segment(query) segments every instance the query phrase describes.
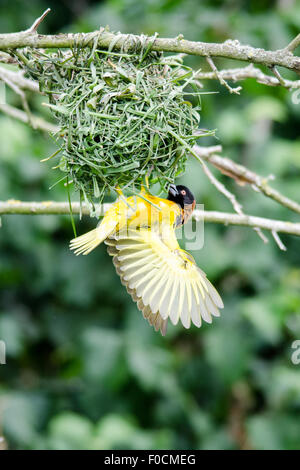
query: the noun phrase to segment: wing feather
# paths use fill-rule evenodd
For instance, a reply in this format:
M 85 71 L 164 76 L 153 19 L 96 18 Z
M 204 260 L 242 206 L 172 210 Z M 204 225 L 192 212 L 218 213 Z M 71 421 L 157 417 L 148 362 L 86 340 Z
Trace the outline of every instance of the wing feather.
M 179 282 L 179 302 L 177 308 L 177 314 L 178 320 L 181 314 L 181 321 L 183 325 L 187 328 L 189 327 L 185 326 L 188 324 L 188 312 L 185 304 L 186 288 L 186 280 L 182 277 Z
M 218 292 L 217 291 L 208 279 L 206 279 L 208 290 L 209 293 L 213 303 L 219 308 L 224 308 L 224 305 L 222 300 Z
M 144 267 L 145 267 L 145 262 L 149 263 L 149 264 L 154 261 L 155 261 L 155 256 L 153 255 L 144 259 L 142 258 L 137 258 L 133 261 L 131 258 L 128 262 L 127 260 L 123 261 L 118 257 L 118 261 L 120 262 L 122 271 L 126 271 L 128 274 L 137 270 L 137 268 Z
M 181 321 L 184 327 L 188 329 L 189 328 L 190 328 L 191 321 L 190 310 L 188 301 L 187 288 L 188 280 L 184 285 L 184 292 L 183 303 L 180 311 L 181 313 Z
M 121 253 L 118 257 L 119 261 L 129 262 L 133 260 L 133 261 L 137 259 L 144 259 L 144 257 L 148 256 L 153 254 L 151 247 L 144 249 L 146 250 L 141 250 L 140 246 L 138 250 L 134 249 L 129 249 L 121 250 L 120 253 Z
M 133 287 L 135 288 L 138 295 L 141 296 L 148 283 L 148 280 L 152 278 L 153 274 L 152 271 L 148 271 L 150 272 L 143 278 L 141 277 L 136 283 Z
M 205 299 L 206 304 L 208 312 L 209 310 L 213 316 L 218 317 L 220 316 L 220 313 L 217 307 L 213 302 L 209 295 L 207 295 Z
M 164 273 L 160 280 L 157 284 L 152 294 L 152 296 L 149 304 L 153 312 L 155 312 L 159 311 L 159 306 L 165 287 L 167 280 L 167 273 Z
M 133 284 L 134 283 L 136 279 L 140 279 L 141 275 L 150 272 L 152 272 L 152 270 L 150 271 L 149 266 L 148 264 L 141 266 L 138 270 L 133 268 L 132 273 L 128 267 L 126 270 L 126 267 L 121 265 L 120 268 L 124 275 L 124 279 L 127 281 L 128 281 Z
M 212 320 L 211 315 L 202 296 L 200 294 L 199 298 L 199 302 L 200 312 L 201 316 L 205 322 L 210 323 L 212 323 Z
M 168 317 L 168 310 L 170 299 L 170 293 L 173 283 L 172 285 L 173 280 L 171 276 L 168 275 L 167 283 L 166 284 L 160 300 L 158 308 L 163 319 L 169 318 Z
M 159 282 L 163 274 L 163 272 L 159 271 L 157 271 L 151 280 L 152 281 L 149 281 L 143 293 L 142 294 L 143 301 L 145 304 L 146 305 L 150 305 L 151 300 L 152 298 L 154 286 Z
M 191 319 L 194 325 L 198 327 L 198 328 L 201 327 L 202 320 L 201 322 L 201 316 L 199 308 L 199 304 L 197 302 L 197 298 L 193 290 L 192 296 L 191 315 Z
M 173 275 L 173 286 L 171 295 L 170 299 L 170 303 L 168 309 L 168 315 L 175 326 L 178 322 L 179 318 L 179 313 L 178 306 L 180 293 L 179 288 L 179 278 Z

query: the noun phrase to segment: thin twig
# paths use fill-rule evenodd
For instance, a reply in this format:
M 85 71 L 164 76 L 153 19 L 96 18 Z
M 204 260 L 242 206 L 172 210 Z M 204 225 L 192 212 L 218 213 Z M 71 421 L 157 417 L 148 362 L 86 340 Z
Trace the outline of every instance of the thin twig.
M 26 113 L 19 109 L 11 106 L 7 104 L 0 104 L 0 110 L 9 116 L 25 123 L 30 124 L 30 122 Z M 59 127 L 53 124 L 46 121 L 42 118 L 36 116 L 32 116 L 31 119 L 34 125 L 34 128 L 39 129 L 43 131 L 57 133 L 55 132 L 59 132 Z
M 39 26 L 47 15 L 51 10 L 52 9 L 48 8 L 44 12 L 40 17 L 36 19 L 30 28 L 24 31 L 24 32 L 29 33 L 37 33 L 37 30 Z
M 254 227 L 253 229 L 258 235 L 265 244 L 266 244 L 270 241 L 268 239 L 264 234 L 259 227 Z
M 18 64 L 18 63 L 17 59 L 12 57 L 8 54 L 3 52 L 0 52 L 0 63 L 11 64 Z
M 9 80 L 10 82 L 15 84 L 20 88 L 24 90 L 27 90 L 39 93 L 39 86 L 38 82 L 35 81 L 30 79 L 24 78 L 24 71 L 20 70 L 16 71 L 10 70 L 6 68 L 0 66 L 0 79 L 4 80 L 5 78 Z
M 225 187 L 223 183 L 216 179 L 205 163 L 203 163 L 203 169 L 208 178 L 218 191 L 222 193 L 231 203 L 234 209 L 237 213 L 238 214 L 242 215 L 243 213 L 242 209 L 242 205 L 238 202 L 234 194 L 233 194 Z
M 276 66 L 271 66 L 270 69 L 274 74 L 275 76 L 278 80 L 282 86 L 288 88 L 288 87 L 285 80 L 281 75 L 277 69 Z
M 274 239 L 278 246 L 282 251 L 286 251 L 287 250 L 286 247 L 281 240 L 278 234 L 275 230 L 271 230 L 273 231 L 271 232 Z
M 20 89 L 18 85 L 14 82 L 10 80 L 10 78 L 6 75 L 2 73 L 2 69 L 0 69 L 0 77 L 21 99 L 22 105 L 26 114 L 27 114 L 28 122 L 35 129 L 35 125 L 33 119 L 32 121 L 32 116 L 29 107 L 24 91 Z
M 206 59 L 211 68 L 221 84 L 225 86 L 228 89 L 230 93 L 234 93 L 239 95 L 242 88 L 241 86 L 234 88 L 231 87 L 219 72 L 213 61 L 211 57 L 207 57 Z
M 253 64 L 250 64 L 245 67 L 228 69 L 220 70 L 218 71 L 219 75 L 225 80 L 229 80 L 235 82 L 241 81 L 253 78 L 259 83 L 269 86 L 283 86 L 281 81 L 278 80 L 278 78 L 268 75 L 262 72 L 259 68 L 254 66 Z M 204 72 L 200 71 L 195 74 L 195 78 L 199 80 L 214 80 L 218 78 L 214 72 Z M 290 80 L 284 79 L 284 87 L 289 89 L 293 89 L 300 88 L 300 80 Z
M 292 52 L 300 45 L 300 34 L 298 34 L 288 45 L 286 48 L 287 51 Z

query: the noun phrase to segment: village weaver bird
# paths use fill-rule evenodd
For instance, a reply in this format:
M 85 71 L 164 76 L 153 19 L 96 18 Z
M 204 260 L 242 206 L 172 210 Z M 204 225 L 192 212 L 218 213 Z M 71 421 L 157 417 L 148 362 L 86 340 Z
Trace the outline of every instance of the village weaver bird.
M 123 284 L 149 323 L 158 331 L 165 335 L 169 317 L 173 324 L 177 324 L 179 319 L 185 328 L 189 328 L 192 323 L 200 328 L 203 319 L 207 323 L 212 323 L 212 316 L 220 316 L 219 308 L 223 308 L 223 303 L 218 293 L 206 277 L 205 273 L 197 266 L 192 256 L 180 248 L 174 231 L 189 219 L 195 207 L 195 198 L 189 189 L 184 186 L 170 184 L 167 200 L 152 195 L 143 188 L 138 196 L 133 196 L 126 199 L 118 189 L 120 197 L 110 208 L 96 228 L 83 235 L 71 240 L 70 247 L 77 255 L 81 254 L 86 255 L 104 241 L 108 247 L 108 252 L 113 258 L 113 262 Z

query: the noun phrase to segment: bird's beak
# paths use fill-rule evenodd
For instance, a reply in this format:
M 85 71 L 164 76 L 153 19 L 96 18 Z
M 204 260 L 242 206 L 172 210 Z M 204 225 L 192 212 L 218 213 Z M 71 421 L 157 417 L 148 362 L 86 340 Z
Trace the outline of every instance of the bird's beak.
M 177 189 L 176 186 L 177 185 L 171 184 L 170 183 L 169 189 L 169 193 L 170 191 L 171 195 L 175 197 L 176 196 L 179 194 Z

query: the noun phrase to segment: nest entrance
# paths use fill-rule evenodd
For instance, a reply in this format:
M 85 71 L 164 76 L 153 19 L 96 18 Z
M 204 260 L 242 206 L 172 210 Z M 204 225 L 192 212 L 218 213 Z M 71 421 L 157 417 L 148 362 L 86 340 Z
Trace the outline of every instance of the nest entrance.
M 194 88 L 198 85 L 192 69 L 182 64 L 182 55 L 167 57 L 158 52 L 117 52 L 101 50 L 94 46 L 65 51 L 59 50 L 55 52 L 27 50 L 24 54 L 28 73 L 39 81 L 41 90 L 49 96 L 49 105 L 58 121 L 63 139 L 59 167 L 88 203 L 101 202 L 106 191 L 118 187 L 130 190 L 134 193 L 138 191 L 146 175 L 149 175 L 149 185 L 159 183 L 162 189 L 184 171 L 187 157 L 186 147 L 194 144 L 199 137 L 200 109 L 200 102 L 194 107 L 187 99 L 187 84 Z M 189 94 L 199 94 L 197 90 Z

